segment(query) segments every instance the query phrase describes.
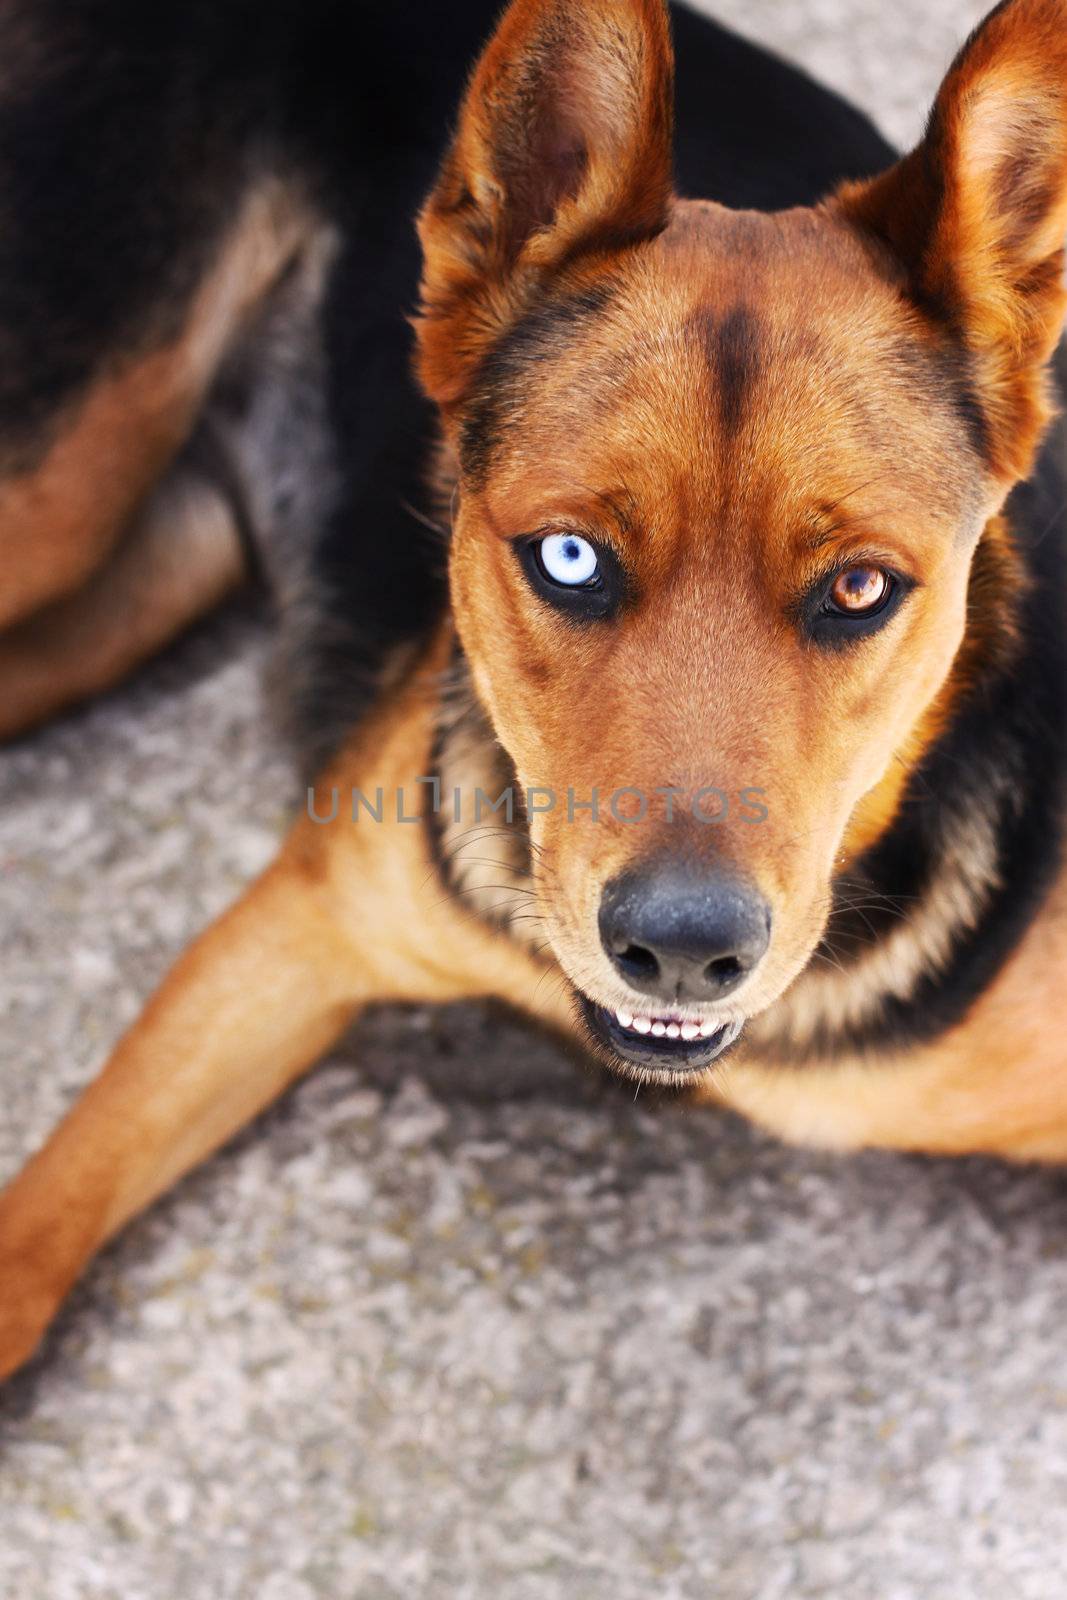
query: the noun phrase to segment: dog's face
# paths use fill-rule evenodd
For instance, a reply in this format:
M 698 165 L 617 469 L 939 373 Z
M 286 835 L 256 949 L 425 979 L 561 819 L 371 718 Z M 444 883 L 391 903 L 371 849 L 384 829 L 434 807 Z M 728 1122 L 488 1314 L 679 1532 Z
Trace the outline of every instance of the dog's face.
M 1067 183 L 1067 8 L 1058 0 L 1013 0 L 961 56 L 940 95 L 926 145 L 880 180 L 847 190 L 817 209 L 764 216 L 670 197 L 670 51 L 659 0 L 517 0 L 475 74 L 453 151 L 421 222 L 426 258 L 420 349 L 422 379 L 439 404 L 460 472 L 451 567 L 455 617 L 480 695 L 532 801 L 530 818 L 539 904 L 554 951 L 606 1056 L 640 1075 L 672 1078 L 706 1067 L 805 967 L 823 934 L 835 874 L 889 824 L 909 771 L 948 714 L 966 666 L 968 632 L 980 632 L 1012 565 L 995 512 L 1029 463 L 1045 417 L 1042 371 L 1060 326 Z

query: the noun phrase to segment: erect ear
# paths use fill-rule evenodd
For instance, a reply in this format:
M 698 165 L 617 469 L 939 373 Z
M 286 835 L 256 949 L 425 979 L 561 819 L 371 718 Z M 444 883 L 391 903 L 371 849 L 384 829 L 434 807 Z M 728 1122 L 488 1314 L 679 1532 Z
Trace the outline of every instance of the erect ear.
M 1062 327 L 1064 312 L 1064 247 L 1067 236 L 1067 0 L 1005 0 L 975 32 L 958 56 L 938 94 L 923 142 L 908 157 L 873 182 L 848 186 L 840 195 L 846 214 L 885 242 L 905 266 L 909 293 L 917 305 L 959 340 L 966 354 L 969 381 L 980 410 L 979 433 L 993 474 L 1007 483 L 1026 475 L 1048 414 L 1044 369 Z
M 425 259 L 418 334 L 420 378 L 428 394 L 446 409 L 461 398 L 477 362 L 552 273 L 586 255 L 616 250 L 654 235 L 666 225 L 671 197 L 673 64 L 665 0 L 513 0 L 472 75 L 453 144 L 418 224 Z

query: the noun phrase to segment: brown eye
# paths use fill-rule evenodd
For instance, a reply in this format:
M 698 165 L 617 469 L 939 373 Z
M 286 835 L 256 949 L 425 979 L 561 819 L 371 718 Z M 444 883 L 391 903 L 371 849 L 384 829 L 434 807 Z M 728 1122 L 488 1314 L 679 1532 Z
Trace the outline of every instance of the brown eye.
M 838 575 L 830 591 L 829 597 L 830 607 L 840 613 L 856 616 L 875 611 L 886 601 L 891 588 L 891 580 L 889 574 L 878 566 L 860 565 L 846 570 Z
M 872 635 L 890 622 L 916 585 L 915 580 L 878 564 L 858 561 L 834 574 L 827 574 L 809 590 L 796 615 L 809 641 L 827 649 L 847 649 Z

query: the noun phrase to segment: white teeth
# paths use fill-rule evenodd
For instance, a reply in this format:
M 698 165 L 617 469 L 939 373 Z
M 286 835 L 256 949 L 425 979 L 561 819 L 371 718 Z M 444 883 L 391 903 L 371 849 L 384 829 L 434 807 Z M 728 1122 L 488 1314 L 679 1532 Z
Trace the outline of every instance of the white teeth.
M 615 1013 L 618 1023 L 625 1029 L 641 1035 L 651 1035 L 656 1038 L 680 1039 L 686 1042 L 709 1038 L 720 1031 L 721 1025 L 713 1021 L 666 1021 L 646 1016 L 639 1016 L 620 1008 Z

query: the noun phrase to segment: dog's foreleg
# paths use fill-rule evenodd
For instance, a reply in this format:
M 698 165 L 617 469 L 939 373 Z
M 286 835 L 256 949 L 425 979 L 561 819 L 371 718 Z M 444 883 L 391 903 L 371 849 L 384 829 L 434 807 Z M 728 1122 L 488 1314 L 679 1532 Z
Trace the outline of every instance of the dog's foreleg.
M 290 848 L 236 905 L 186 952 L 107 1064 L 42 1149 L 0 1197 L 0 1377 L 28 1359 L 67 1291 L 91 1256 L 131 1218 L 274 1099 L 333 1042 L 373 990 L 373 982 L 323 904 L 314 869 Z
M 51 1139 L 0 1197 L 0 1377 L 11 1372 L 31 1354 L 70 1286 L 94 1253 L 130 1219 L 274 1099 L 322 1054 L 364 1006 L 377 1001 L 450 1002 L 467 996 L 497 995 L 560 1024 L 569 1013 L 564 996 L 550 1001 L 542 984 L 552 965 L 469 912 L 463 895 L 447 892 L 437 871 L 425 827 L 411 826 L 410 803 L 431 760 L 440 676 L 449 658 L 450 638 L 445 632 L 387 701 L 324 778 L 320 804 L 297 822 L 273 867 L 179 960 L 160 990 Z M 355 790 L 382 798 L 378 822 L 339 800 Z

